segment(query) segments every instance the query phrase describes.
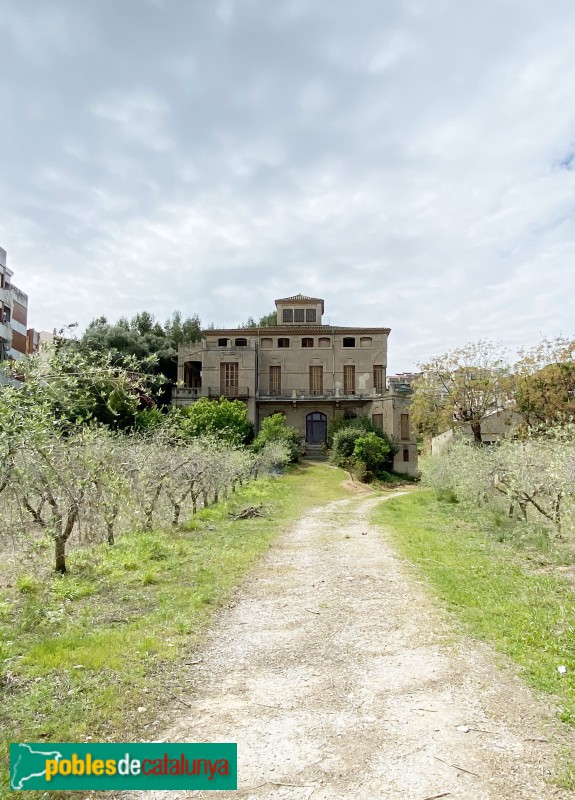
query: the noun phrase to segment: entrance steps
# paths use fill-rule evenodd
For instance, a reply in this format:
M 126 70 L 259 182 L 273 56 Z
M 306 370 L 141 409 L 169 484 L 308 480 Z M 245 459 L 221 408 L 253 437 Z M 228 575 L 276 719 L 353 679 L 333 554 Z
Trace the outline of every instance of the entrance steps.
M 327 460 L 326 455 L 323 453 L 321 445 L 307 444 L 306 447 L 306 453 L 304 457 L 305 460 L 324 462 Z

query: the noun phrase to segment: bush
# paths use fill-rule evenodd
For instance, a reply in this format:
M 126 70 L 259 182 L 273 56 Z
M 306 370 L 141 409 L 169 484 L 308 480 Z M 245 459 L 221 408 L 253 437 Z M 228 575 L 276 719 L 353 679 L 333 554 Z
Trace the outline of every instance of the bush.
M 365 464 L 367 472 L 373 475 L 377 475 L 379 471 L 385 470 L 385 466 L 391 450 L 389 442 L 373 433 L 365 433 L 356 439 L 353 452 L 353 456 L 356 460 Z
M 191 438 L 206 436 L 213 437 L 233 447 L 249 443 L 253 438 L 253 426 L 247 417 L 247 409 L 244 403 L 238 400 L 229 400 L 223 397 L 216 401 L 205 398 L 201 398 L 185 409 L 178 409 L 178 413 L 181 419 L 181 429 Z
M 331 453 L 330 454 L 330 460 L 334 465 L 342 467 L 350 467 L 354 452 L 355 445 L 357 440 L 362 437 L 362 430 L 356 427 L 343 427 L 336 431 L 333 437 Z
M 367 471 L 377 475 L 384 472 L 390 472 L 393 468 L 393 459 L 396 449 L 382 429 L 373 425 L 372 421 L 365 415 L 347 419 L 342 417 L 336 418 L 332 424 L 332 429 L 336 429 L 333 434 L 330 458 L 331 463 L 344 468 L 353 469 L 355 461 L 360 460 L 365 464 Z M 367 438 L 367 440 L 360 448 L 367 461 L 357 455 L 355 450 L 358 440 Z
M 279 442 L 285 444 L 288 450 L 290 463 L 298 460 L 301 453 L 302 441 L 302 437 L 298 430 L 285 424 L 285 419 L 284 415 L 280 413 L 276 413 L 267 418 L 262 421 L 260 431 L 253 444 L 253 448 L 256 452 L 260 452 L 264 448 L 266 444 Z

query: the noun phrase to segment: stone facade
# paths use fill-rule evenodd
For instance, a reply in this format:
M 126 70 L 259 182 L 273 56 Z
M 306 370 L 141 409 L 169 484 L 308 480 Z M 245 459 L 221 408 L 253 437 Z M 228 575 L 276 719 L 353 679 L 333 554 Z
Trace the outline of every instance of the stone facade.
M 300 430 L 309 446 L 317 446 L 325 441 L 328 425 L 336 416 L 348 413 L 369 415 L 399 447 L 394 464 L 396 471 L 415 475 L 417 471 L 417 448 L 407 409 L 409 400 L 405 393 L 386 387 L 387 343 L 390 328 L 337 327 L 323 324 L 324 304 L 323 299 L 298 295 L 276 301 L 277 323 L 276 327 L 206 330 L 201 341 L 180 346 L 178 356 L 178 385 L 173 394 L 173 403 L 184 406 L 203 396 L 217 398 L 223 396 L 239 399 L 246 403 L 249 417 L 258 429 L 262 419 L 280 411 L 286 416 L 286 422 Z

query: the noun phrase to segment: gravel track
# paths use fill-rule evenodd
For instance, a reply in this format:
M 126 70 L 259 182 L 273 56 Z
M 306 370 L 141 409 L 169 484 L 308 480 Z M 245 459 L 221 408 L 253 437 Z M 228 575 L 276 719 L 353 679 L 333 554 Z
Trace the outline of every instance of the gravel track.
M 259 563 L 230 606 L 218 615 L 200 655 L 200 664 L 190 666 L 190 693 L 183 698 L 191 707 L 175 709 L 173 725 L 161 735 L 165 741 L 238 741 L 239 792 L 137 792 L 133 797 L 174 800 L 180 797 L 311 800 L 424 800 L 435 797 L 471 800 L 540 800 L 575 797 L 548 783 L 561 750 L 574 744 L 571 731 L 557 722 L 550 704 L 534 697 L 509 667 L 487 647 L 460 637 L 410 569 L 396 556 L 379 529 L 369 525 L 370 514 L 381 498 L 365 495 L 354 499 L 334 502 L 309 512 L 279 539 Z

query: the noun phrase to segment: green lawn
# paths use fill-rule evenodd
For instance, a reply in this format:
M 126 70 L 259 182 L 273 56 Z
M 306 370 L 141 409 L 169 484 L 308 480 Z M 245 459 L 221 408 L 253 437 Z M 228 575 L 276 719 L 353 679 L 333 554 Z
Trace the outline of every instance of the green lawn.
M 0 591 L 0 729 L 3 735 L 0 756 L 0 797 L 6 796 L 8 783 L 8 746 L 10 741 L 109 741 L 151 739 L 161 727 L 166 706 L 181 709 L 177 697 L 185 688 L 182 662 L 191 658 L 214 609 L 226 601 L 258 557 L 269 547 L 275 536 L 310 507 L 349 495 L 339 486 L 347 474 L 326 465 L 305 465 L 280 478 L 264 478 L 245 487 L 226 503 L 201 512 L 185 529 L 125 535 L 115 546 L 73 551 L 69 557 L 70 574 L 40 583 L 28 575 L 19 576 L 14 587 Z M 266 517 L 234 521 L 228 518 L 228 511 L 262 503 Z M 40 797 L 40 793 L 22 792 L 19 797 Z
M 529 684 L 556 697 L 561 709 L 561 720 L 575 726 L 575 592 L 572 584 L 551 572 L 538 571 L 536 562 L 531 562 L 509 545 L 499 541 L 495 532 L 490 536 L 480 524 L 465 518 L 454 504 L 438 500 L 431 491 L 419 491 L 381 504 L 374 513 L 374 521 L 387 529 L 398 552 L 417 566 L 435 592 L 465 627 L 466 632 L 489 643 L 497 650 L 512 658 Z M 573 769 L 562 785 L 575 788 Z M 559 673 L 558 666 L 566 667 L 565 675 Z

